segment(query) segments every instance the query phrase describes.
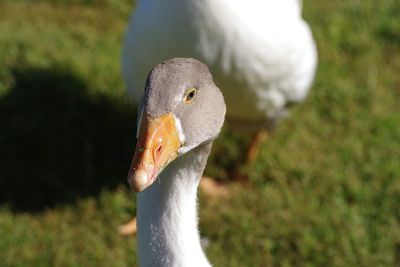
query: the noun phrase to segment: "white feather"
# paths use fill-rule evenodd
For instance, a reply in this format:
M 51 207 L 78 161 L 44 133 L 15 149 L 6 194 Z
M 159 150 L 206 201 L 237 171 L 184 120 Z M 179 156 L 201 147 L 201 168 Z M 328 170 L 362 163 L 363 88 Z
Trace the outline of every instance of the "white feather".
M 174 113 L 174 119 L 176 130 L 178 134 L 179 142 L 180 140 L 181 144 L 184 144 L 185 142 L 185 136 L 183 132 L 182 125 L 180 120 Z
M 301 1 L 293 0 L 174 0 L 167 1 L 154 0 L 139 1 L 127 29 L 123 53 L 123 75 L 129 92 L 135 102 L 139 101 L 142 94 L 145 78 L 153 66 L 162 61 L 174 57 L 193 57 L 203 61 L 209 65 L 215 81 L 222 91 L 228 107 L 227 118 L 249 121 L 257 121 L 271 119 L 280 114 L 288 102 L 300 102 L 306 97 L 314 76 L 317 62 L 316 48 L 310 29 L 301 16 Z

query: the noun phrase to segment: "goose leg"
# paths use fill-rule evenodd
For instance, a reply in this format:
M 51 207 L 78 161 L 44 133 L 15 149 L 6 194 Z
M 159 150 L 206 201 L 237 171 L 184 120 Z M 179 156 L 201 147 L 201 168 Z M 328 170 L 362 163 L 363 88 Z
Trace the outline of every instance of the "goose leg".
M 229 195 L 229 191 L 227 185 L 223 183 L 219 182 L 212 178 L 211 177 L 203 176 L 201 180 L 200 179 L 200 184 L 199 186 L 201 191 L 205 194 L 209 196 L 216 197 L 228 197 Z
M 269 134 L 268 130 L 264 128 L 260 130 L 253 136 L 253 137 L 248 150 L 246 160 L 246 164 L 248 164 L 254 160 L 257 156 L 260 149 L 261 144 L 268 138 Z
M 136 217 L 135 217 L 128 222 L 124 224 L 120 225 L 118 230 L 120 234 L 125 236 L 132 235 L 136 234 L 137 230 Z
M 269 135 L 269 131 L 267 129 L 263 128 L 255 133 L 253 136 L 247 151 L 246 157 L 243 160 L 245 164 L 243 165 L 247 165 L 254 161 L 258 155 L 261 146 L 263 142 L 267 139 Z M 231 179 L 242 184 L 247 184 L 248 180 L 248 176 L 242 172 L 239 165 L 239 167 L 234 168 L 230 175 Z

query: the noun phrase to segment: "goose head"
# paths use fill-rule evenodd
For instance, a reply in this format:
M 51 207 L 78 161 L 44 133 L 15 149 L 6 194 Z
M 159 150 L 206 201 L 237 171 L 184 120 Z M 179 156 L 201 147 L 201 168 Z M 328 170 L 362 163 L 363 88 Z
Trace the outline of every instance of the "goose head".
M 139 113 L 137 135 L 137 143 L 135 152 L 128 175 L 128 182 L 135 191 L 139 192 L 144 190 L 152 184 L 164 168 L 175 159 L 187 153 L 196 147 L 213 141 L 218 135 L 223 124 L 226 110 L 224 99 L 220 90 L 214 83 L 207 66 L 198 60 L 187 58 L 174 58 L 161 63 L 154 68 L 148 76 L 145 87 L 145 91 L 139 106 Z

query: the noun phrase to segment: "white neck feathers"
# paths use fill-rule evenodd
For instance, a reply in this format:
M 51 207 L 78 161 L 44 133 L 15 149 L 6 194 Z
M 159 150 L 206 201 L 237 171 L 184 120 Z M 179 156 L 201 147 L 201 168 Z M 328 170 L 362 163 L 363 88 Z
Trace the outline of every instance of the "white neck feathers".
M 137 200 L 138 240 L 139 262 L 141 267 L 177 267 L 196 266 L 200 267 L 211 266 L 208 262 L 201 248 L 198 229 L 197 208 L 197 190 L 207 159 L 212 143 L 200 146 L 177 159 L 169 165 L 151 187 L 138 194 Z

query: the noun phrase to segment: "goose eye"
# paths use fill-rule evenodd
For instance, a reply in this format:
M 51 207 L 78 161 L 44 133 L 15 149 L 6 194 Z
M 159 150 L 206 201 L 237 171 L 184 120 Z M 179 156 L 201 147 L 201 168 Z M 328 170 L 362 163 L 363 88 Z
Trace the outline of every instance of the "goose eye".
M 183 100 L 185 104 L 188 104 L 192 102 L 196 97 L 197 93 L 197 89 L 196 88 L 192 88 L 188 90 L 187 91 L 184 96 Z

